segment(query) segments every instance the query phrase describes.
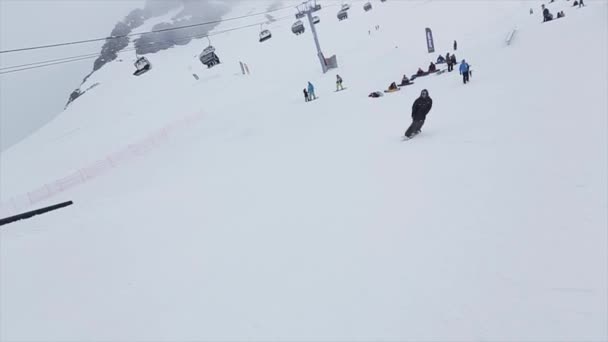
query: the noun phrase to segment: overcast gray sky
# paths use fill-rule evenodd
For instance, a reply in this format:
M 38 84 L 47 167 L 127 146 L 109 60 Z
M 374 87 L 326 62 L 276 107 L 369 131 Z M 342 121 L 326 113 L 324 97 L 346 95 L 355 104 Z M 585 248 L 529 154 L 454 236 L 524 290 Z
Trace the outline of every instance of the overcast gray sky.
M 135 8 L 143 7 L 145 0 L 0 0 L 0 50 L 4 50 L 108 36 L 114 25 Z M 78 87 L 83 78 L 91 71 L 94 59 L 41 68 L 9 74 L 0 75 L 0 150 L 4 150 L 46 123 L 62 111 L 71 91 Z M 0 67 L 5 67 L 39 61 L 91 53 L 99 53 L 103 42 L 6 54 L 0 54 Z

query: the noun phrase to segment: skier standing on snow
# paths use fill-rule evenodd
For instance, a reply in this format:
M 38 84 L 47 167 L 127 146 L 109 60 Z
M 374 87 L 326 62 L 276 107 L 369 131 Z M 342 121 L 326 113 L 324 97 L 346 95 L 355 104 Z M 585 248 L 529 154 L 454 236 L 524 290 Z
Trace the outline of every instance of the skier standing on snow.
M 314 88 L 313 84 L 309 81 L 308 83 L 308 87 L 309 101 L 311 101 L 317 98 L 315 94 Z
M 412 107 L 412 123 L 406 131 L 405 135 L 408 139 L 420 133 L 426 118 L 426 116 L 430 111 L 432 107 L 432 100 L 429 95 L 427 90 L 425 88 L 421 93 L 420 97 L 415 100 Z
M 448 72 L 449 72 L 453 71 L 454 63 L 454 62 L 448 52 L 447 60 L 446 58 L 447 64 L 447 68 Z
M 453 45 L 453 50 L 456 51 L 457 49 L 457 42 L 455 39 Z
M 468 63 L 463 59 L 460 65 L 460 74 L 463 75 L 463 82 L 465 85 L 468 81 L 469 83 L 469 77 L 470 67 Z
M 307 88 L 303 89 L 304 96 L 305 98 L 305 102 L 309 102 L 310 98 L 309 100 L 309 95 L 306 89 Z
M 336 80 L 336 91 L 343 90 L 344 90 L 344 88 L 342 84 L 343 82 L 342 77 L 341 79 L 340 75 L 337 75 Z

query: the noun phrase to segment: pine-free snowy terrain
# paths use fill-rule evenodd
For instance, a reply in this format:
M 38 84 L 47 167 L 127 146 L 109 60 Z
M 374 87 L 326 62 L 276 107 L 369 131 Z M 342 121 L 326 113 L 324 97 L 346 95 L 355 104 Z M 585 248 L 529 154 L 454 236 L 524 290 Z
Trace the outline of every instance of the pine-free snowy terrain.
M 26 140 L 2 153 L 0 167 L 0 194 L 6 213 L 28 193 L 170 127 L 171 134 L 141 155 L 35 205 L 74 200 L 74 206 L 0 228 L 0 340 L 188 340 L 223 341 L 268 340 L 548 341 L 605 341 L 608 337 L 607 281 L 608 67 L 607 1 L 589 1 L 586 8 L 576 9 L 561 0 L 548 6 L 554 14 L 562 8 L 567 17 L 541 25 L 540 1 L 373 1 L 374 9 L 365 14 L 362 2 L 352 2 L 348 21 L 337 22 L 338 2 L 324 2 L 317 28 L 325 55 L 337 54 L 340 68 L 322 75 L 308 24 L 304 35 L 292 35 L 293 9 L 273 14 L 292 17 L 269 25 L 274 38 L 259 44 L 258 27 L 219 34 L 211 38 L 223 63 L 211 69 L 203 68 L 195 56 L 207 45 L 206 39 L 148 56 L 154 69 L 139 77 L 132 76 L 131 52 L 96 72 L 84 87 L 99 83 L 54 120 Z M 466 58 L 474 70 L 471 84 L 463 85 L 457 71 L 419 79 L 399 92 L 372 100 L 367 93 L 383 89 L 449 51 L 454 39 L 459 41 L 458 59 Z M 406 143 L 400 138 L 410 122 L 411 103 L 426 88 L 435 102 L 421 135 Z M 271 2 L 244 1 L 228 17 L 266 10 Z M 222 23 L 215 32 L 263 21 L 264 16 Z M 308 80 L 315 84 L 319 101 L 304 103 L 302 91 Z M 427 54 L 424 27 L 433 28 L 437 53 Z M 343 77 L 347 91 L 334 93 L 336 72 Z M 239 60 L 248 64 L 252 75 L 240 75 Z M 504 36 L 517 27 L 513 43 L 507 47 Z M 196 118 L 186 124 L 171 125 L 188 116 Z

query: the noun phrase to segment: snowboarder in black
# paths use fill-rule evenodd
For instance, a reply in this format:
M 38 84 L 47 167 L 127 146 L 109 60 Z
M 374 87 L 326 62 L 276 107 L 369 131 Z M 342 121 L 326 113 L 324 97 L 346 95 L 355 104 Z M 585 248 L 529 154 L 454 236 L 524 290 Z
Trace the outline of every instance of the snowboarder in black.
M 409 127 L 405 133 L 405 137 L 409 139 L 421 132 L 421 129 L 425 121 L 427 115 L 432 107 L 432 100 L 429 95 L 427 90 L 425 88 L 421 93 L 420 97 L 415 100 L 412 107 L 412 123 Z
M 456 51 L 457 49 L 457 42 L 455 39 L 453 45 L 453 50 Z
M 310 100 L 310 98 L 308 93 L 306 89 L 303 89 L 304 96 L 305 98 L 305 102 L 311 101 Z

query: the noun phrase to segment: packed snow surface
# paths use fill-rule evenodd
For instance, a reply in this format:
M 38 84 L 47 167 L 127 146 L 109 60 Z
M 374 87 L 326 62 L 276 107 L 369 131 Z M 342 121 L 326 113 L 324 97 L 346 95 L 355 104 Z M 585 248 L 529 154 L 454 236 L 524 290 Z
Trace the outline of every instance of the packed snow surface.
M 126 53 L 94 74 L 83 87 L 96 85 L 53 121 L 21 143 L 3 152 L 0 167 L 0 200 L 7 202 L 112 154 L 189 115 L 197 119 L 173 129 L 165 142 L 93 179 L 48 198 L 34 207 L 73 199 L 72 207 L 0 227 L 0 341 L 168 340 L 241 341 L 397 341 L 604 341 L 608 339 L 607 183 L 608 4 L 604 1 L 589 1 L 581 10 L 562 0 L 548 6 L 553 13 L 563 9 L 567 17 L 542 24 L 538 1 L 373 1 L 373 11 L 363 12 L 363 2 L 352 1 L 348 20 L 336 20 L 341 2 L 324 1 L 317 28 L 324 55 L 338 55 L 339 69 L 322 74 L 308 23 L 304 35 L 292 35 L 293 8 L 271 14 L 279 20 L 263 27 L 273 31 L 271 40 L 258 42 L 260 26 L 230 30 L 266 20 L 264 15 L 221 23 L 210 40 L 223 64 L 207 70 L 197 56 L 209 44 L 205 39 L 147 56 L 154 68 L 135 78 L 132 53 Z M 457 57 L 472 64 L 472 82 L 464 86 L 458 71 L 415 79 L 415 84 L 374 100 L 366 95 L 384 89 L 451 50 L 453 39 L 458 41 Z M 435 102 L 420 135 L 404 143 L 400 138 L 410 122 L 411 104 L 425 88 Z M 228 17 L 264 11 L 274 2 L 246 1 L 238 3 Z M 310 80 L 320 99 L 305 104 L 302 91 Z M 436 53 L 426 52 L 425 27 L 434 30 Z M 343 77 L 346 91 L 334 93 L 336 73 Z M 239 61 L 246 63 L 252 74 L 242 76 Z M 509 46 L 504 38 L 516 28 Z

